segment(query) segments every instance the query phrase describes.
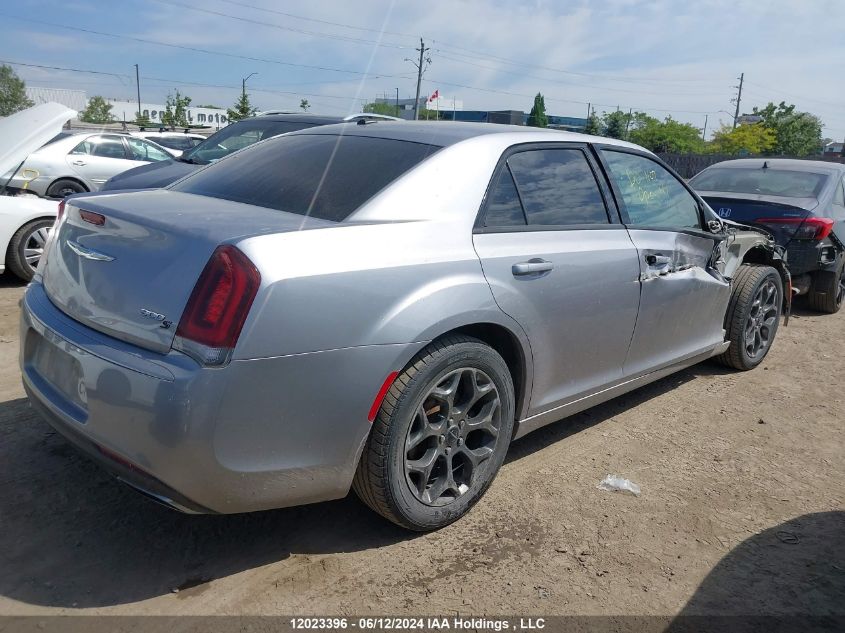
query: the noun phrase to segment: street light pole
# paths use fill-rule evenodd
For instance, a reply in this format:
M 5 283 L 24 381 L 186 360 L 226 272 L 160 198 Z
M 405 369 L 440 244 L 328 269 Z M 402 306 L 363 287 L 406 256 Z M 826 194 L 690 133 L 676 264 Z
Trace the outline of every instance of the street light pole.
M 245 85 L 246 81 L 253 76 L 259 74 L 256 72 L 252 72 L 254 73 L 251 73 L 246 77 L 242 79 L 242 99 L 245 100 L 246 96 Z
M 138 110 L 138 114 L 137 119 L 140 120 L 142 116 L 141 103 L 140 91 L 139 72 L 139 64 L 134 64 L 136 72 L 136 84 L 137 92 Z

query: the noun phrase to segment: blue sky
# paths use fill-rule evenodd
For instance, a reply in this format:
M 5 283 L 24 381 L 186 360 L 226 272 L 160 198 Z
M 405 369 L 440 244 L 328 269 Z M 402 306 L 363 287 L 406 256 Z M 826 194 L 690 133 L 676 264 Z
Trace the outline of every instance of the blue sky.
M 295 108 L 307 97 L 314 112 L 339 113 L 358 111 L 362 103 L 382 94 L 413 96 L 416 70 L 406 58 L 415 57 L 420 35 L 431 49 L 422 91 L 460 99 L 468 109 L 530 109 L 533 94 L 543 92 L 550 114 L 585 116 L 590 101 L 598 111 L 632 108 L 701 125 L 709 114 L 709 130 L 729 120 L 738 75 L 745 71 L 743 110 L 783 99 L 822 117 L 825 137 L 845 139 L 845 82 L 841 81 L 845 56 L 845 2 L 838 0 L 697 0 L 642 0 L 501 2 L 494 0 L 427 0 L 423 2 L 290 0 L 2 0 L 0 11 L 4 36 L 0 44 L 0 60 L 111 73 L 91 74 L 22 66 L 14 67 L 30 85 L 84 89 L 90 95 L 135 99 L 134 63 L 140 64 L 143 101 L 160 102 L 175 88 L 191 96 L 194 104 L 232 105 L 244 76 L 257 72 L 247 83 L 258 108 Z M 117 39 L 90 31 L 124 36 Z

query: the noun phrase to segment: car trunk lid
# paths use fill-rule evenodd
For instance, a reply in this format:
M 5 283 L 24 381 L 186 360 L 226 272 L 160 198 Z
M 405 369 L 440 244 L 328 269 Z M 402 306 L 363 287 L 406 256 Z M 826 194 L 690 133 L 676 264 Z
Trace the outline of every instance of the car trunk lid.
M 303 230 L 331 226 L 335 223 L 229 201 L 183 193 L 158 190 L 123 194 L 92 195 L 69 200 L 43 271 L 43 281 L 47 295 L 54 304 L 73 319 L 104 333 L 162 354 L 171 348 L 178 323 L 200 274 L 218 245 L 262 234 Z
M 760 227 L 772 234 L 777 244 L 786 247 L 795 235 L 801 226 L 818 204 L 817 198 L 791 198 L 775 196 L 713 192 L 699 192 L 703 198 L 720 217 L 739 223 Z

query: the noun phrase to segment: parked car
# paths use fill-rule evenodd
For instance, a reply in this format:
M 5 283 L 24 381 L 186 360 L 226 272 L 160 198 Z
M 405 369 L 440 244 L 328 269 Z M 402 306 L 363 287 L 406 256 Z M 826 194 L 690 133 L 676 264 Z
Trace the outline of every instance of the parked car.
M 740 159 L 718 163 L 700 172 L 689 182 L 722 218 L 762 227 L 773 235 L 778 245 L 786 249 L 793 287 L 800 295 L 806 295 L 810 307 L 826 314 L 840 311 L 845 292 L 845 165 L 830 162 L 786 159 Z
M 196 133 L 180 132 L 164 130 L 150 131 L 149 129 L 137 132 L 131 132 L 130 135 L 135 137 L 147 139 L 152 141 L 164 148 L 174 157 L 179 157 L 186 151 L 191 149 L 206 139 L 207 137 Z
M 2 180 L 8 180 L 10 188 L 29 191 L 43 197 L 60 199 L 75 193 L 97 191 L 108 179 L 121 172 L 152 162 L 169 160 L 171 156 L 164 148 L 151 141 L 119 133 L 101 133 L 82 132 L 58 134 L 55 139 L 33 152 L 17 170 L 7 172 Z
M 208 164 L 261 140 L 289 132 L 325 125 L 343 122 L 345 117 L 337 117 L 295 113 L 273 113 L 244 119 L 226 126 L 177 158 L 136 168 L 122 173 L 105 184 L 103 190 L 147 189 L 164 187 Z
M 23 280 L 28 282 L 32 277 L 41 257 L 56 215 L 58 206 L 56 202 L 44 200 L 33 195 L 0 195 L 0 252 L 4 255 L 0 262 L 0 273 L 8 270 Z M 64 106 L 54 103 L 46 103 L 0 119 L 0 173 L 11 172 L 21 165 L 30 153 L 58 134 L 66 121 L 76 116 L 76 112 Z M 5 178 L 0 184 L 0 193 L 5 193 Z
M 484 124 L 387 122 L 312 128 L 263 141 L 162 190 L 85 196 L 67 201 L 47 255 L 22 302 L 21 364 L 24 384 L 33 405 L 56 429 L 136 488 L 166 504 L 190 512 L 245 512 L 341 498 L 353 487 L 367 506 L 412 531 L 440 528 L 465 514 L 491 484 L 512 439 L 710 357 L 742 370 L 758 366 L 770 349 L 778 329 L 786 271 L 769 236 L 721 221 L 687 185 L 648 151 L 625 142 L 549 130 Z

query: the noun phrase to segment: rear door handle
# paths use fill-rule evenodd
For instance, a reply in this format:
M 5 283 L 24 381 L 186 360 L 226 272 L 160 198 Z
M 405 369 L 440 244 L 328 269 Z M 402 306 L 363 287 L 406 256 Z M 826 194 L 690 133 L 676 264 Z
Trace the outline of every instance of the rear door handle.
M 554 266 L 552 262 L 537 259 L 526 262 L 517 263 L 512 266 L 512 274 L 515 276 L 521 276 L 534 274 L 551 271 Z

